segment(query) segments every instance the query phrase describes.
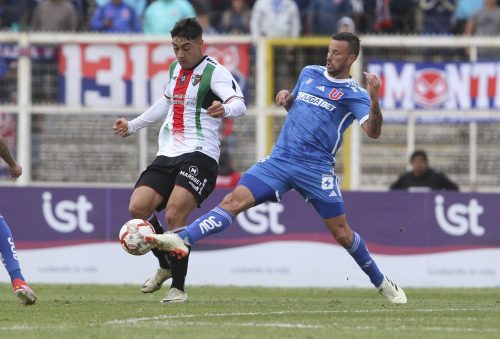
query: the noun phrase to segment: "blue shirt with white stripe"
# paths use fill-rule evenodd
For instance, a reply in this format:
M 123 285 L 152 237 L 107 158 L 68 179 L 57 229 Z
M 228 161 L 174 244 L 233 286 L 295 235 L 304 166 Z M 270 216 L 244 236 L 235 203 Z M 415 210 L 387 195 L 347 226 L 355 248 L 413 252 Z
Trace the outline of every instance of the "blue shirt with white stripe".
M 326 67 L 311 65 L 304 68 L 292 93 L 294 100 L 275 146 L 272 152 L 273 157 L 282 157 L 299 161 L 304 163 L 335 166 L 335 155 L 341 145 L 344 131 L 356 118 L 361 124 L 368 119 L 370 108 L 370 99 L 366 90 L 361 87 L 352 79 L 335 79 L 328 75 Z

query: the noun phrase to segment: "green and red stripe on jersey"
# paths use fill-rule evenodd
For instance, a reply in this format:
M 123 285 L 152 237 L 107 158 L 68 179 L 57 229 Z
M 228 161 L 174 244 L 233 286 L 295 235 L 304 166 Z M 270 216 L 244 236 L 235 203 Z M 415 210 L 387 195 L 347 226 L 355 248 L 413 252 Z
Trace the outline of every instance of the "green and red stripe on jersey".
M 186 96 L 186 92 L 189 86 L 191 78 L 193 74 L 193 70 L 189 70 L 181 69 L 177 78 L 173 93 L 173 126 L 172 131 L 174 135 L 179 134 L 184 134 L 184 114 L 185 108 L 184 101 Z

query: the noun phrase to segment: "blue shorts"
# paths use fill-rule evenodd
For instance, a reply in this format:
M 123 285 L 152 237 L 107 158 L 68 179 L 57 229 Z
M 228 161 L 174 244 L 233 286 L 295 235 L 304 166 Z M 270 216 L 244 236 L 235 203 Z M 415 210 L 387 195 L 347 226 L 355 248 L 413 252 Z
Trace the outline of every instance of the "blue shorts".
M 264 159 L 252 166 L 244 175 L 238 184 L 246 186 L 252 192 L 257 204 L 267 201 L 279 201 L 284 193 L 293 188 L 304 197 L 307 202 L 311 202 L 322 218 L 329 218 L 338 216 L 344 214 L 344 205 L 339 186 L 339 181 L 332 168 L 328 166 L 308 166 L 303 163 L 282 158 L 276 158 L 271 156 Z

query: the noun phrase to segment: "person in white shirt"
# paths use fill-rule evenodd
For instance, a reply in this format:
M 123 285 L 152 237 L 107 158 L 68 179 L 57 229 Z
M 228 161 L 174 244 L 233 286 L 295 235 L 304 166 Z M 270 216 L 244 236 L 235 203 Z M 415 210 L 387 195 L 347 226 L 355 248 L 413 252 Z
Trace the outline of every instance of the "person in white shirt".
M 245 114 L 246 108 L 240 87 L 229 71 L 210 57 L 203 54 L 202 27 L 194 17 L 178 21 L 171 32 L 173 48 L 177 59 L 170 65 L 166 88 L 163 96 L 144 113 L 129 122 L 124 118 L 117 119 L 113 126 L 115 133 L 123 137 L 137 132 L 142 128 L 160 120 L 164 120 L 158 139 L 159 145 L 157 156 L 152 163 L 140 176 L 130 199 L 129 212 L 133 218 L 148 219 L 158 233 L 163 233 L 163 229 L 154 215 L 154 211 L 166 210 L 166 223 L 170 231 L 185 225 L 189 215 L 214 189 L 218 172 L 219 146 L 219 128 L 223 118 L 235 118 Z M 172 277 L 172 286 L 162 302 L 183 302 L 187 300 L 184 286 L 188 263 L 187 258 L 179 260 L 165 252 L 154 249 L 153 253 L 159 258 L 160 267 L 154 276 L 147 280 L 141 289 L 145 294 L 157 291 L 165 281 Z

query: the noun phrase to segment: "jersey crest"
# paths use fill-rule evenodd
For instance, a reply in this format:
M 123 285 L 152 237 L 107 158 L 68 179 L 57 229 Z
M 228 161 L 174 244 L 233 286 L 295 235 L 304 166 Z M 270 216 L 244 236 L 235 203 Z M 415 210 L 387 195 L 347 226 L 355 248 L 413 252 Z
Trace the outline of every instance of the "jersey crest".
M 337 89 L 338 88 L 334 88 L 330 91 L 329 96 L 329 98 L 333 100 L 338 100 L 345 94 L 342 91 Z
M 194 74 L 192 77 L 192 85 L 195 86 L 200 82 L 202 78 L 202 74 Z

